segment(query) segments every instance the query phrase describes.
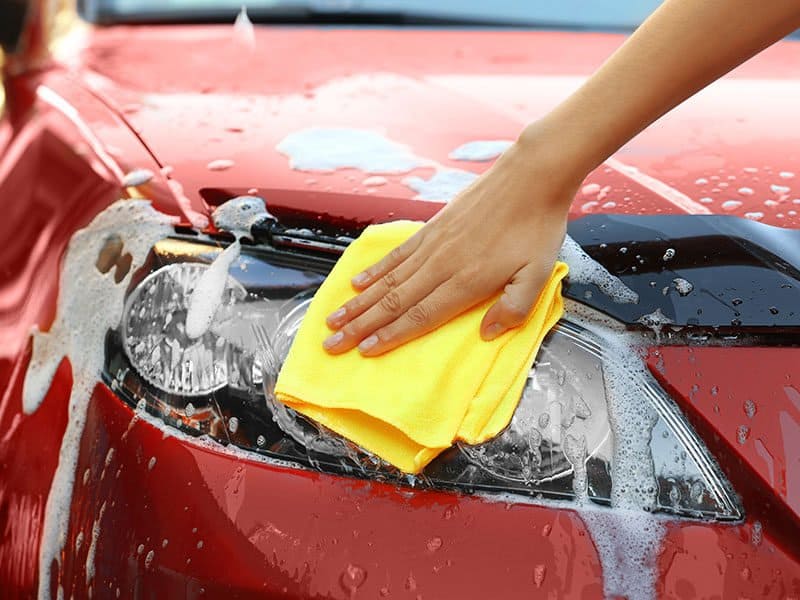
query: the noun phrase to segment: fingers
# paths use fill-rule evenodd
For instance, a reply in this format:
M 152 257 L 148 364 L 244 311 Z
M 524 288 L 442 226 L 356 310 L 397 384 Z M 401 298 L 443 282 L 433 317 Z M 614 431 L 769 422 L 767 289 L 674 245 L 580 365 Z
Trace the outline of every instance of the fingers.
M 378 329 L 359 345 L 359 351 L 365 356 L 378 356 L 429 332 L 455 317 L 475 303 L 476 299 L 465 296 L 465 288 L 457 286 L 451 278 L 415 304 L 411 306 L 392 322 Z
M 380 278 L 373 281 L 371 286 L 347 302 L 327 317 L 326 322 L 333 329 L 340 329 L 380 302 L 384 296 L 389 296 L 387 308 L 391 309 L 392 297 L 396 294 L 398 289 L 417 273 L 425 261 L 425 257 L 418 255 L 412 255 L 397 267 L 383 274 Z
M 481 337 L 488 341 L 496 338 L 506 331 L 521 325 L 526 321 L 535 304 L 544 282 L 540 275 L 538 265 L 531 262 L 515 274 L 510 283 L 505 286 L 504 292 L 495 304 L 490 307 L 482 321 L 480 329 Z
M 422 240 L 421 231 L 415 234 L 405 242 L 391 251 L 381 260 L 353 277 L 351 281 L 354 288 L 361 290 L 365 289 L 374 283 L 404 262 L 418 247 Z
M 378 282 L 352 301 L 361 313 L 340 328 L 323 342 L 324 349 L 336 354 L 347 351 L 358 345 L 360 350 L 367 350 L 375 342 L 374 333 L 382 327 L 390 323 L 413 308 L 415 304 L 436 288 L 438 280 L 432 279 L 429 274 L 416 272 L 398 286 L 393 277 L 390 284 Z M 395 271 L 403 270 L 403 265 Z

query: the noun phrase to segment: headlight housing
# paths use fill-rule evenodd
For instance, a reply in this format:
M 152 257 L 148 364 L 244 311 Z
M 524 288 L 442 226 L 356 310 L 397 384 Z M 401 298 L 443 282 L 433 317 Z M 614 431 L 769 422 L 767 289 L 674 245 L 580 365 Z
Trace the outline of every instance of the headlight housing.
M 188 236 L 165 239 L 153 248 L 145 270 L 131 284 L 120 329 L 108 333 L 106 379 L 118 395 L 134 406 L 143 402 L 149 412 L 191 435 L 207 435 L 222 443 L 331 472 L 449 489 L 507 492 L 537 498 L 613 505 L 632 503 L 639 508 L 692 518 L 735 520 L 742 518 L 741 508 L 723 474 L 670 398 L 664 393 L 631 348 L 619 342 L 616 334 L 566 319 L 545 339 L 511 424 L 497 438 L 478 446 L 459 445 L 443 453 L 418 477 L 405 476 L 386 463 L 276 402 L 272 394 L 274 381 L 310 301 L 336 259 L 307 240 L 313 233 L 301 229 L 300 240 L 292 249 L 243 243 L 241 255 L 232 267 L 212 329 L 193 341 L 182 330 L 188 298 L 198 277 L 222 249 L 211 240 Z

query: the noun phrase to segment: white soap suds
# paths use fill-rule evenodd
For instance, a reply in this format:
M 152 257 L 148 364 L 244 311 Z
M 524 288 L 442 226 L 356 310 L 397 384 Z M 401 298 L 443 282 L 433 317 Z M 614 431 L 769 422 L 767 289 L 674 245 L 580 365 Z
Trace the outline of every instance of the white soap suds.
M 86 585 L 88 586 L 95 576 L 95 560 L 97 547 L 97 543 L 101 530 L 101 522 L 106 509 L 106 502 L 102 503 L 97 519 L 93 523 L 90 546 L 88 550 L 85 566 L 85 577 Z
M 405 173 L 422 166 L 431 166 L 431 162 L 418 157 L 406 146 L 393 141 L 374 131 L 344 128 L 310 128 L 290 133 L 276 146 L 277 150 L 289 158 L 291 167 L 296 170 L 328 172 L 344 168 L 353 168 L 372 174 L 390 174 Z
M 582 247 L 569 236 L 566 236 L 558 258 L 569 266 L 569 280 L 577 283 L 586 284 L 594 284 L 604 293 L 618 303 L 637 303 L 639 299 L 638 294 L 629 288 L 617 277 L 613 275 L 584 251 Z
M 658 419 L 655 408 L 641 398 L 641 383 L 647 375 L 646 367 L 637 352 L 635 334 L 614 332 L 596 323 L 583 322 L 582 325 L 603 339 L 607 347 L 607 358 L 603 362 L 603 375 L 605 384 L 609 419 L 614 437 L 614 455 L 612 463 L 612 481 L 611 510 L 591 509 L 586 502 L 580 513 L 591 534 L 603 566 L 604 590 L 607 597 L 623 595 L 632 600 L 645 600 L 655 597 L 656 563 L 664 531 L 659 519 L 649 513 L 656 507 L 657 489 L 655 473 L 650 444 L 651 432 Z
M 211 161 L 207 164 L 207 169 L 213 171 L 222 171 L 227 170 L 231 168 L 235 165 L 234 161 L 229 159 L 219 159 Z
M 87 227 L 76 232 L 69 243 L 63 263 L 56 317 L 48 333 L 33 330 L 33 350 L 23 386 L 23 411 L 29 415 L 38 408 L 49 390 L 55 372 L 62 359 L 68 358 L 72 369 L 73 383 L 68 406 L 69 417 L 60 449 L 58 462 L 46 503 L 39 560 L 39 579 L 38 594 L 40 598 L 51 598 L 51 572 L 53 561 L 60 565 L 60 556 L 66 540 L 78 452 L 86 416 L 86 409 L 94 387 L 101 380 L 106 332 L 119 325 L 124 302 L 124 295 L 132 273 L 142 265 L 151 247 L 157 242 L 173 232 L 172 219 L 154 210 L 149 202 L 141 200 L 125 200 L 116 202 L 95 217 Z M 95 268 L 97 258 L 108 238 L 114 236 L 121 238 L 125 252 L 130 253 L 133 259 L 129 270 L 119 283 L 115 282 L 115 269 L 103 274 Z
M 231 232 L 238 238 L 249 236 L 252 226 L 262 220 L 269 218 L 275 219 L 267 210 L 263 198 L 256 196 L 238 196 L 222 204 L 215 209 L 212 215 L 212 220 L 218 229 Z
M 685 296 L 692 292 L 694 288 L 693 284 L 687 280 L 683 278 L 676 278 L 672 280 L 676 289 L 680 296 Z
M 372 187 L 381 186 L 388 183 L 387 177 L 376 175 L 365 178 L 362 182 L 362 185 L 366 187 Z
M 234 31 L 233 38 L 244 45 L 252 51 L 255 47 L 255 30 L 253 24 L 249 18 L 246 6 L 243 5 L 235 20 L 233 28 Z
M 507 140 L 478 140 L 466 143 L 456 148 L 449 154 L 449 158 L 454 160 L 482 162 L 489 161 L 498 157 L 513 144 L 513 141 Z
M 655 598 L 656 563 L 664 533 L 664 527 L 660 519 L 642 510 L 579 510 L 582 519 L 587 527 L 597 550 L 603 570 L 603 584 L 605 598 L 623 597 L 629 600 L 650 600 Z
M 185 331 L 187 336 L 192 339 L 196 339 L 203 335 L 209 328 L 220 305 L 228 279 L 229 266 L 239 257 L 241 247 L 238 239 L 220 253 L 199 278 L 189 299 L 185 323 Z
M 664 326 L 674 323 L 671 319 L 662 313 L 661 308 L 660 307 L 651 313 L 643 315 L 637 319 L 637 322 L 652 330 L 658 337 Z
M 404 184 L 417 192 L 416 200 L 434 200 L 449 201 L 470 185 L 478 176 L 474 173 L 456 169 L 437 170 L 428 180 L 416 176 L 408 177 L 403 180 Z
M 415 200 L 449 201 L 476 179 L 478 175 L 469 171 L 444 167 L 434 160 L 415 155 L 410 148 L 373 131 L 367 130 L 340 128 L 311 128 L 290 133 L 276 146 L 277 150 L 288 157 L 292 168 L 297 170 L 330 172 L 338 169 L 353 168 L 374 176 L 363 179 L 362 184 L 369 188 L 387 183 L 386 179 L 378 175 L 406 173 L 420 167 L 434 168 L 434 173 L 427 179 L 417 176 L 407 177 L 401 182 L 417 193 Z M 481 144 L 490 142 L 475 142 Z
M 147 169 L 137 169 L 127 173 L 123 178 L 122 183 L 123 187 L 135 187 L 143 185 L 151 181 L 154 176 L 153 172 Z
M 737 209 L 742 206 L 742 202 L 737 200 L 727 200 L 721 204 L 721 208 L 726 211 L 733 211 Z

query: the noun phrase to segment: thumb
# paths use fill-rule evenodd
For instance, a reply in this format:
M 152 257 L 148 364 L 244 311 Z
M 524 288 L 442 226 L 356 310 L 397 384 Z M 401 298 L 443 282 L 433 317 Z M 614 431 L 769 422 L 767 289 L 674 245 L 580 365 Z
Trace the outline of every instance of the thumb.
M 483 318 L 480 329 L 481 337 L 488 341 L 496 338 L 506 331 L 522 325 L 527 319 L 544 284 L 536 264 L 528 264 L 517 272 L 506 286 L 502 295 L 489 309 Z

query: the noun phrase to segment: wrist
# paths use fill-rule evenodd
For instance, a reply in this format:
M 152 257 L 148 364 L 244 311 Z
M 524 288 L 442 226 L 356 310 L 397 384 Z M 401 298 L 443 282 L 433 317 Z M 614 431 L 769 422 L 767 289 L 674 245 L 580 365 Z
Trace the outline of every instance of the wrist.
M 519 147 L 521 152 L 530 161 L 543 166 L 551 171 L 553 177 L 559 179 L 563 184 L 577 187 L 602 160 L 593 156 L 587 135 L 578 135 L 568 123 L 562 123 L 551 114 L 541 119 L 533 122 L 523 129 L 516 143 Z

